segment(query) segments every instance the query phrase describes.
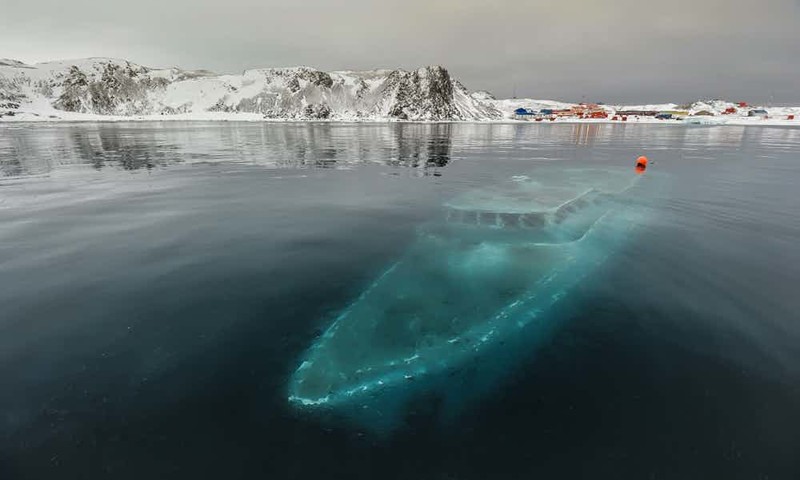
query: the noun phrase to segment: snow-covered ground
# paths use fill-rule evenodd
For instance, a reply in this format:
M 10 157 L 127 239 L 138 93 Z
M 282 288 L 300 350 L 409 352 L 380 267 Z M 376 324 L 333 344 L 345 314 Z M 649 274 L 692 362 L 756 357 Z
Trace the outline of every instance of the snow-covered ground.
M 737 103 L 721 100 L 710 101 L 698 101 L 688 105 L 679 105 L 674 103 L 635 105 L 602 105 L 597 107 L 608 113 L 608 118 L 591 119 L 566 116 L 540 121 L 548 121 L 570 123 L 621 123 L 621 119 L 613 119 L 617 111 L 686 112 L 675 119 L 661 120 L 651 116 L 626 115 L 625 123 L 691 124 L 706 125 L 775 125 L 800 126 L 800 106 L 764 106 L 750 105 L 740 108 Z M 506 120 L 529 121 L 535 120 L 517 120 L 513 112 L 520 107 L 534 111 L 540 111 L 544 109 L 559 110 L 567 110 L 579 104 L 549 100 L 529 99 L 488 99 L 487 101 L 501 111 Z M 747 112 L 761 109 L 767 111 L 767 117 L 750 117 Z M 734 109 L 736 113 L 726 114 L 728 109 Z M 713 115 L 696 115 L 702 112 L 707 112 Z
M 575 107 L 574 103 L 534 99 L 496 99 L 486 91 L 470 92 L 441 67 L 425 67 L 414 71 L 388 70 L 324 72 L 308 67 L 261 69 L 248 70 L 239 75 L 218 75 L 205 70 L 153 69 L 119 59 L 88 58 L 27 65 L 16 60 L 0 59 L 0 121 L 120 121 L 143 120 L 270 121 L 436 121 L 517 122 L 514 112 L 517 108 L 563 110 Z M 674 104 L 635 105 L 604 105 L 600 107 L 610 115 L 608 119 L 586 119 L 570 116 L 541 119 L 549 122 L 588 123 L 621 122 L 613 117 L 616 111 L 687 111 L 679 120 L 658 120 L 651 116 L 627 115 L 627 123 L 691 123 L 707 125 L 800 125 L 800 107 L 771 107 L 751 106 L 740 108 L 729 102 L 714 100 L 681 106 Z M 761 108 L 768 112 L 767 117 L 747 117 L 747 111 Z M 700 112 L 709 112 L 710 116 L 694 116 Z M 736 113 L 723 114 L 732 108 Z

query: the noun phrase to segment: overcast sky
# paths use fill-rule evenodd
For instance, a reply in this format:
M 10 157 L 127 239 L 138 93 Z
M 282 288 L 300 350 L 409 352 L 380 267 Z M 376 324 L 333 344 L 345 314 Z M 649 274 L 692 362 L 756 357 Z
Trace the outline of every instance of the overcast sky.
M 0 56 L 31 62 L 97 56 L 119 57 L 150 66 L 177 66 L 233 73 L 252 67 L 307 65 L 325 70 L 414 67 L 432 64 L 444 65 L 471 90 L 486 89 L 502 97 L 513 95 L 556 99 L 618 102 L 683 101 L 713 97 L 782 103 L 800 101 L 800 0 L 227 0 L 0 0 Z

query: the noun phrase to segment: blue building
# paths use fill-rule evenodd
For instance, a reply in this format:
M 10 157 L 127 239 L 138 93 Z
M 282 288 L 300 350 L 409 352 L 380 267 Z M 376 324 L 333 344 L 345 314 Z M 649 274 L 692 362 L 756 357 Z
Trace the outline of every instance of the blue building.
M 531 110 L 524 108 L 517 108 L 514 112 L 514 117 L 517 119 L 527 119 L 537 115 L 537 111 Z

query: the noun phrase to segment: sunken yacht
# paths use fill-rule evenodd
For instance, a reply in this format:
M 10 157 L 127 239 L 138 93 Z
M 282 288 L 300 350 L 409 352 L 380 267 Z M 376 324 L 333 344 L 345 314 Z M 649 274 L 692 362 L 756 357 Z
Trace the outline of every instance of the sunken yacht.
M 508 358 L 509 349 L 531 349 L 558 321 L 550 314 L 555 304 L 626 241 L 638 219 L 634 191 L 642 177 L 629 168 L 562 168 L 542 167 L 525 177 L 515 177 L 492 187 L 470 191 L 454 198 L 443 206 L 443 220 L 420 228 L 418 236 L 406 253 L 347 306 L 308 350 L 289 380 L 288 401 L 302 408 L 371 413 L 370 422 L 393 414 L 414 393 L 434 389 L 467 365 L 477 365 L 496 376 L 502 368 L 494 360 L 501 351 Z M 465 389 L 474 382 L 463 382 L 456 390 Z

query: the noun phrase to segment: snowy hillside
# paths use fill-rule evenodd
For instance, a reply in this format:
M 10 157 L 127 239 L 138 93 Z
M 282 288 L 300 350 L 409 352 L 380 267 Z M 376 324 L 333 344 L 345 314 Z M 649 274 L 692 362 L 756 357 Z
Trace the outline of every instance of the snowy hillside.
M 653 112 L 676 112 L 670 123 L 800 125 L 800 107 L 767 107 L 745 106 L 721 100 L 699 101 L 688 105 L 668 104 L 638 105 L 595 105 L 603 114 L 598 118 L 575 114 L 585 107 L 562 101 L 527 99 L 497 99 L 487 91 L 469 92 L 442 67 L 432 66 L 411 71 L 399 70 L 344 71 L 326 72 L 307 67 L 259 69 L 248 70 L 239 75 L 219 75 L 205 70 L 153 69 L 119 59 L 89 58 L 29 65 L 12 59 L 0 59 L 0 121 L 59 120 L 124 120 L 129 119 L 232 120 L 403 121 L 521 121 L 530 120 L 562 122 L 661 122 Z M 558 113 L 521 118 L 514 113 L 521 108 L 534 112 L 549 111 Z M 752 109 L 764 109 L 768 113 L 755 116 L 748 115 Z M 649 116 L 630 113 L 649 111 Z
M 501 118 L 501 114 L 491 105 L 476 99 L 442 67 L 434 66 L 411 71 L 391 70 L 324 72 L 306 67 L 249 70 L 240 75 L 217 75 L 207 71 L 190 71 L 178 69 L 153 69 L 118 59 L 92 58 L 80 60 L 42 63 L 29 66 L 13 60 L 0 60 L 0 115 L 17 119 L 84 119 L 98 116 L 119 117 L 160 115 L 194 118 L 226 118 L 237 117 L 294 120 L 489 120 Z

